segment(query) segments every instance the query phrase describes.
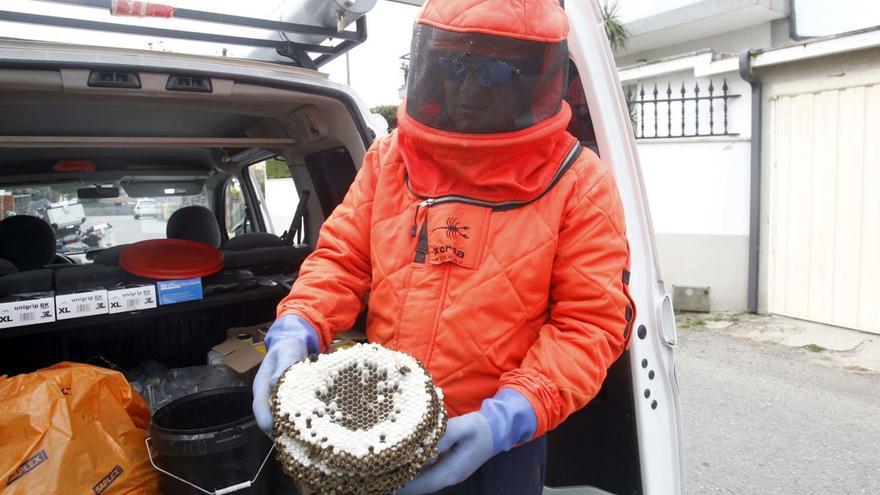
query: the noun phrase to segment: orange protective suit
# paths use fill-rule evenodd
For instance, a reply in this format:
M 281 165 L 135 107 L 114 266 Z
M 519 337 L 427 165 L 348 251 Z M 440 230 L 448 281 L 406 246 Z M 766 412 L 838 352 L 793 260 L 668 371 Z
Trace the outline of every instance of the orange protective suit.
M 444 393 L 448 412 L 454 416 L 474 411 L 502 387 L 511 387 L 529 400 L 537 416 L 536 437 L 553 428 L 597 394 L 609 365 L 620 356 L 630 336 L 635 310 L 627 290 L 629 255 L 622 205 L 611 173 L 590 150 L 583 150 L 566 129 L 572 114 L 565 102 L 553 116 L 519 131 L 490 134 L 469 134 L 433 128 L 411 117 L 404 104 L 399 111 L 399 129 L 373 144 L 349 193 L 323 225 L 316 250 L 305 262 L 291 292 L 278 306 L 278 315 L 296 314 L 308 320 L 318 331 L 324 349 L 336 333 L 350 328 L 369 298 L 367 333 L 370 341 L 411 354 L 425 364 Z M 442 29 L 478 32 L 524 39 L 564 40 L 568 30 L 564 19 L 542 14 L 545 23 L 534 25 L 528 11 L 482 11 L 478 0 L 430 1 L 418 22 Z

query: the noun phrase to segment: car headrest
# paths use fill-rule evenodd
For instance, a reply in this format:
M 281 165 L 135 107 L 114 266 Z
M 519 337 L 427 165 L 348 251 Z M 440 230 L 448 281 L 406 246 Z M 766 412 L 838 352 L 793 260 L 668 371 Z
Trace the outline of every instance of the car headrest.
M 112 246 L 101 251 L 96 255 L 93 261 L 95 264 L 110 265 L 118 265 L 121 252 L 128 244 L 118 245 Z
M 0 276 L 6 275 L 8 274 L 17 272 L 17 269 L 15 265 L 9 261 L 5 259 L 0 259 Z
M 16 215 L 0 221 L 0 257 L 9 261 L 20 271 L 42 268 L 54 260 L 56 253 L 56 242 L 55 235 L 51 226 L 43 220 L 36 217 L 23 215 Z
M 247 250 L 256 248 L 275 247 L 281 247 L 289 244 L 275 234 L 259 232 L 252 232 L 239 235 L 228 240 L 224 246 L 224 250 Z
M 171 239 L 182 239 L 203 243 L 218 249 L 221 243 L 221 232 L 215 216 L 209 209 L 202 206 L 195 205 L 182 208 L 173 213 L 166 224 L 166 238 Z

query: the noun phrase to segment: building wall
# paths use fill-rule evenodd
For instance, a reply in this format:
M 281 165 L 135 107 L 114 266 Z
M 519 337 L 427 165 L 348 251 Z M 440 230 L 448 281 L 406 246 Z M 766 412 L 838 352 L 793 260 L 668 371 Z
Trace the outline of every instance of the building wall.
M 642 170 L 658 246 L 661 274 L 669 292 L 676 286 L 709 286 L 712 311 L 744 311 L 747 306 L 747 278 L 748 268 L 750 129 L 750 88 L 735 72 L 712 77 L 717 97 L 724 79 L 728 79 L 729 95 L 741 95 L 728 101 L 728 131 L 732 136 L 681 138 L 641 139 L 637 141 Z M 694 84 L 699 83 L 702 97 L 708 94 L 709 78 L 693 78 L 693 71 L 673 73 L 638 81 L 637 86 L 645 85 L 646 100 L 653 99 L 653 86 L 657 85 L 663 99 L 671 82 L 674 98 L 680 96 L 681 84 L 685 85 L 688 96 L 692 96 Z M 640 135 L 642 118 L 645 122 L 644 135 L 652 137 L 654 124 L 653 103 L 645 105 L 644 115 L 638 111 L 635 120 Z M 658 106 L 658 135 L 668 134 L 667 104 L 660 102 Z M 673 135 L 681 133 L 681 104 L 673 101 L 671 115 Z M 685 132 L 691 135 L 695 131 L 693 102 L 687 102 L 685 110 Z M 723 103 L 717 99 L 714 103 L 716 133 L 723 132 Z M 706 132 L 709 126 L 708 102 L 703 101 L 700 112 L 700 130 Z
M 647 51 L 629 54 L 622 54 L 616 58 L 618 67 L 625 67 L 636 64 L 641 60 L 651 61 L 711 49 L 718 53 L 738 54 L 745 49 L 751 48 L 755 49 L 771 47 L 774 43 L 773 30 L 770 22 L 739 30 L 723 33 L 713 36 Z
M 834 0 L 832 9 L 828 0 L 796 0 L 797 23 L 800 36 L 826 36 L 865 28 L 880 25 L 880 11 L 875 0 Z
M 749 140 L 741 138 L 705 138 L 687 140 L 675 139 L 638 142 L 639 154 L 659 251 L 661 275 L 670 293 L 673 286 L 710 286 L 711 309 L 721 311 L 742 311 L 746 309 L 747 297 L 749 182 Z
M 673 294 L 673 287 L 710 287 L 710 311 L 720 311 L 745 312 L 747 308 L 747 288 L 748 236 L 733 236 L 686 234 L 663 234 L 657 233 L 656 238 L 661 263 L 663 279 L 668 293 Z
M 634 20 L 648 17 L 665 12 L 697 3 L 704 0 L 623 0 L 618 3 L 619 7 L 618 13 L 624 22 L 630 22 Z

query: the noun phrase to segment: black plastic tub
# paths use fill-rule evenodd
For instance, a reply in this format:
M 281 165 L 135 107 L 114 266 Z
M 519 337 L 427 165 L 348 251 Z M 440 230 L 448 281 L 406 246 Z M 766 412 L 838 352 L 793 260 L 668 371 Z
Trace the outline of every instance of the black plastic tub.
M 252 391 L 245 387 L 231 387 L 201 392 L 180 398 L 161 407 L 153 415 L 151 430 L 151 444 L 158 453 L 156 464 L 162 469 L 211 493 L 254 480 L 273 443 L 258 427 L 252 411 Z M 291 481 L 282 473 L 273 452 L 269 457 L 262 471 L 251 487 L 229 492 L 239 494 L 297 494 Z M 161 473 L 162 493 L 166 495 L 205 495 L 202 491 L 165 473 Z

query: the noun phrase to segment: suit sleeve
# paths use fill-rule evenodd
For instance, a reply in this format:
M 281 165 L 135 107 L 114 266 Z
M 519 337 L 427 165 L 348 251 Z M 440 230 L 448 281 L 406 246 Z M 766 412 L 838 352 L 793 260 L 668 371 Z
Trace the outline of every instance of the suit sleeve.
M 635 317 L 635 308 L 628 292 L 629 250 L 621 201 L 612 174 L 597 159 L 588 166 L 599 178 L 571 197 L 559 232 L 558 247 L 551 280 L 549 317 L 519 368 L 503 374 L 500 386 L 512 388 L 525 396 L 533 406 L 538 420 L 535 438 L 556 427 L 570 415 L 586 405 L 598 392 L 606 376 L 608 367 L 621 355 L 626 346 Z
M 321 229 L 316 249 L 304 262 L 289 295 L 284 298 L 277 307 L 277 317 L 293 314 L 304 318 L 312 324 L 318 332 L 322 351 L 326 350 L 336 333 L 349 329 L 365 306 L 364 297 L 371 284 L 370 237 L 372 210 L 377 180 L 378 154 L 375 142 L 365 156 L 363 165 L 342 202 L 324 223 Z

